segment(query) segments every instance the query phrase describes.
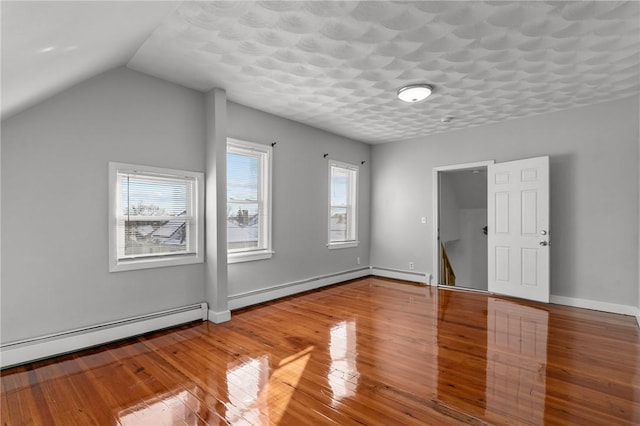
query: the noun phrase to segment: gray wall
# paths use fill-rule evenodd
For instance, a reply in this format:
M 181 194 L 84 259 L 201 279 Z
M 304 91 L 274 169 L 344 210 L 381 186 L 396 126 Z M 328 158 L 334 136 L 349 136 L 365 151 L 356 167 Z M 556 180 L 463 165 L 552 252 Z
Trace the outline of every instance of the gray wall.
M 205 297 L 204 264 L 113 273 L 108 273 L 107 182 L 108 161 L 114 161 L 199 171 L 205 170 L 205 111 L 203 94 L 124 68 L 118 68 L 84 82 L 2 122 L 2 217 L 1 324 L 2 343 L 83 327 L 203 301 Z M 236 104 L 228 103 L 228 136 L 260 143 L 278 142 L 274 152 L 273 246 L 275 251 L 273 259 L 229 265 L 229 294 L 233 295 L 357 268 L 356 258 L 361 257 L 361 266 L 369 266 L 370 192 L 370 146 Z M 360 170 L 359 225 L 360 247 L 336 250 L 327 250 L 327 220 L 328 170 L 324 152 L 332 159 L 358 164 L 365 161 Z
M 4 342 L 67 330 L 197 302 L 204 300 L 204 268 L 203 264 L 113 273 L 108 273 L 107 206 L 107 163 L 115 161 L 199 171 L 204 171 L 203 141 L 204 135 L 203 94 L 126 69 L 120 68 L 95 77 L 2 122 L 2 263 L 1 334 Z
M 460 209 L 458 197 L 458 192 L 455 183 L 450 174 L 444 173 L 440 173 L 439 194 L 439 202 L 438 204 L 440 220 L 439 226 L 440 230 L 440 237 L 441 241 L 445 242 L 456 240 L 460 238 L 460 229 L 458 221 Z
M 417 271 L 432 272 L 432 167 L 493 159 L 499 162 L 550 154 L 551 167 L 551 294 L 556 295 L 626 305 L 638 299 L 638 251 L 639 167 L 638 156 L 639 120 L 638 95 L 622 100 L 426 137 L 402 142 L 374 146 L 372 154 L 372 206 L 371 263 L 375 266 L 407 270 L 407 261 L 415 261 Z M 429 216 L 427 225 L 420 224 L 420 216 Z
M 229 264 L 229 295 L 234 295 L 343 271 L 369 265 L 370 193 L 370 146 L 247 107 L 228 102 L 227 136 L 251 142 L 265 144 L 276 142 L 273 152 L 273 247 L 275 254 L 270 260 Z M 360 243 L 357 248 L 330 250 L 326 247 L 327 238 L 328 162 L 323 156 L 327 152 L 329 159 L 360 165 L 358 231 Z M 356 257 L 361 257 L 361 266 L 356 265 Z M 361 166 L 360 161 L 367 161 Z

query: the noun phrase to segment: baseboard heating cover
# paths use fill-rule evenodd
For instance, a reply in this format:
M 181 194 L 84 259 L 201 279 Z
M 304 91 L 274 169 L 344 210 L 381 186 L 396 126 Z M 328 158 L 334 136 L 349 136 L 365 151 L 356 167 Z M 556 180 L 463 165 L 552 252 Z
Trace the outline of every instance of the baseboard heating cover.
M 129 318 L 72 330 L 7 343 L 0 345 L 0 367 L 5 368 L 71 352 L 106 343 L 198 320 L 207 320 L 208 310 L 207 302 L 195 304 Z
M 366 276 L 370 274 L 369 267 L 361 267 L 361 268 L 308 278 L 302 280 L 278 285 L 262 289 L 255 290 L 244 293 L 232 295 L 229 296 L 229 309 L 233 310 L 257 304 L 306 291 Z
M 371 275 L 379 276 L 381 277 L 397 279 L 425 284 L 430 284 L 430 274 L 422 272 L 401 270 L 382 267 L 371 266 Z

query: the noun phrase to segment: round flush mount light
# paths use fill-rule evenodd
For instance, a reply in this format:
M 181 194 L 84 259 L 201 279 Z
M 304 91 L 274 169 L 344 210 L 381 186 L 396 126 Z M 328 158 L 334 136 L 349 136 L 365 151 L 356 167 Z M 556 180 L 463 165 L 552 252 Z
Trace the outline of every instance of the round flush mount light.
M 433 89 L 432 85 L 424 84 L 414 84 L 406 86 L 399 89 L 397 95 L 399 99 L 405 102 L 410 103 L 414 103 L 419 102 L 425 99 L 432 93 Z

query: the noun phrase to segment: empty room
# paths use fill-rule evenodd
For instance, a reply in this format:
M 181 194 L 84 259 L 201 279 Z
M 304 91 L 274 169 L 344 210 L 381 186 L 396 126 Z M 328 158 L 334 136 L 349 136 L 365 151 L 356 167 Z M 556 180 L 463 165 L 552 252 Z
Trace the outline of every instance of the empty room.
M 0 2 L 1 29 L 0 250 L 0 420 L 3 425 L 437 425 L 640 424 L 640 1 L 4 1 Z

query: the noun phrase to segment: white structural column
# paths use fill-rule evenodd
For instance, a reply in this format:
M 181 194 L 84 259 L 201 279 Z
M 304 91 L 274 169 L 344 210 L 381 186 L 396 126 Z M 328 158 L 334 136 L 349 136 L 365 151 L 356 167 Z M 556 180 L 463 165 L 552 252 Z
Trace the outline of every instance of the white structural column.
M 230 313 L 228 305 L 228 280 L 226 232 L 226 129 L 227 114 L 226 92 L 221 89 L 213 89 L 205 95 L 206 131 L 205 150 L 206 160 L 206 199 L 205 208 L 206 226 L 205 235 L 206 253 L 205 276 L 205 296 L 209 307 L 208 320 L 217 324 L 230 320 Z

